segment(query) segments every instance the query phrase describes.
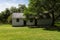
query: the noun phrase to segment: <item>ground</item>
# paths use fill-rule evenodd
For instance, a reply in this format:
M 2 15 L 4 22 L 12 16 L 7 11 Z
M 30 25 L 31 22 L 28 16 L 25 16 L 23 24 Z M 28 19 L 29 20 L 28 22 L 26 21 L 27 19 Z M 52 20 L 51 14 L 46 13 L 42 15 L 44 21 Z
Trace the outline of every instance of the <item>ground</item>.
M 0 40 L 60 40 L 60 32 L 56 30 L 54 31 L 44 30 L 44 28 L 34 28 L 22 27 L 12 27 L 12 26 L 8 24 L 6 24 L 2 25 L 4 24 L 0 25 Z

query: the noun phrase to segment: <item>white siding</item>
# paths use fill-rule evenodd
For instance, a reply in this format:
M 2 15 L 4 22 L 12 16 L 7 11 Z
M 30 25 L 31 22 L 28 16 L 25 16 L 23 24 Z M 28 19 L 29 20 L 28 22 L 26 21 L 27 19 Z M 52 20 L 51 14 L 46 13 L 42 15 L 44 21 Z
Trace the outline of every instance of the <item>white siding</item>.
M 15 26 L 23 26 L 24 24 L 24 23 L 23 19 L 19 19 L 19 22 L 16 21 L 16 18 L 12 19 L 12 25 Z
M 29 19 L 26 24 L 26 25 L 30 25 L 29 26 L 35 25 L 34 19 L 33 22 L 32 21 L 31 23 Z

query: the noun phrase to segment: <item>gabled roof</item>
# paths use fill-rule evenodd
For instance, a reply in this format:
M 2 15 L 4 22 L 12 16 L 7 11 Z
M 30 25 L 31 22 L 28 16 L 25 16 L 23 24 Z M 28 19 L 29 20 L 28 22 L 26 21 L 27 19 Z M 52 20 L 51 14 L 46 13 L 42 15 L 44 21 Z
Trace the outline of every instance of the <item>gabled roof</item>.
M 25 18 L 24 14 L 22 13 L 13 13 L 12 16 L 12 18 Z

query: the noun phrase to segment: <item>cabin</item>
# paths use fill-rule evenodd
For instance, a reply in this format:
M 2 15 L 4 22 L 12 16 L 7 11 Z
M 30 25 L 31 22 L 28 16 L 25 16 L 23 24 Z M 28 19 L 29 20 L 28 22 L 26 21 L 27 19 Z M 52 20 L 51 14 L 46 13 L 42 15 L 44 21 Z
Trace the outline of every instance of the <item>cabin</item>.
M 12 26 L 45 26 L 45 25 L 47 26 L 47 25 L 51 25 L 52 22 L 52 19 L 50 18 L 49 19 L 44 18 L 46 15 L 44 15 L 42 16 L 43 18 L 40 19 L 32 19 L 32 20 L 29 19 L 28 20 L 23 20 L 26 19 L 26 16 L 25 17 L 23 13 L 14 13 L 12 14 Z M 31 15 L 30 17 L 32 17 Z M 40 16 L 41 16 L 41 15 Z
M 32 25 L 34 25 L 34 19 L 33 21 L 29 20 L 25 21 L 27 20 L 23 20 L 26 19 L 26 16 L 23 15 L 23 13 L 13 13 L 12 16 L 12 26 L 24 26 L 29 25 L 27 26 Z
M 12 25 L 15 26 L 20 26 L 24 25 L 24 20 L 22 20 L 26 17 L 22 15 L 24 14 L 22 13 L 13 13 L 12 16 Z

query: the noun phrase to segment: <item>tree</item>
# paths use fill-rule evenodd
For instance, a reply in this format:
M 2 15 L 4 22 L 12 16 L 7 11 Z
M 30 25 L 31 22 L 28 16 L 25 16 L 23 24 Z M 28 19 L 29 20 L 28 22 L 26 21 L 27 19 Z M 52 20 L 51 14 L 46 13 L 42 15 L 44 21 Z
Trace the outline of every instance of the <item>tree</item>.
M 38 13 L 35 15 L 37 15 L 43 11 L 41 8 L 41 0 L 30 0 L 29 9 L 29 11 L 35 13 L 33 14 Z
M 35 18 L 37 15 L 39 18 L 40 15 L 38 14 L 43 13 L 46 11 L 51 14 L 52 14 L 52 26 L 54 26 L 55 17 L 58 12 L 59 15 L 60 11 L 59 13 L 60 7 L 60 5 L 57 5 L 57 3 L 60 3 L 60 0 L 29 0 L 29 7 L 28 5 L 29 14 L 31 12 L 33 14 L 37 13 L 36 14 Z
M 20 3 L 18 8 L 14 7 L 9 8 L 11 9 L 6 8 L 5 10 L 0 13 L 0 20 L 2 23 L 6 23 L 11 22 L 11 14 L 14 13 L 19 13 L 17 12 L 23 13 L 25 8 L 27 7 L 24 5 L 20 5 Z
M 52 14 L 52 26 L 54 26 L 55 20 L 57 19 L 55 19 L 58 14 L 59 16 L 60 11 L 59 13 L 60 7 L 60 5 L 57 4 L 60 3 L 60 0 L 44 0 L 46 1 L 42 1 L 44 2 L 43 7 L 44 9 L 48 11 L 48 12 Z
M 8 16 L 7 20 L 10 25 L 12 22 L 12 14 L 9 16 Z
M 43 11 L 41 10 L 41 0 L 29 0 L 29 6 L 28 6 L 28 11 L 25 11 L 30 13 L 27 13 L 27 14 L 30 14 L 28 16 L 30 15 L 31 16 L 33 15 L 34 18 L 35 19 L 35 25 L 37 25 L 37 19 L 36 18 L 39 17 L 39 14 Z M 25 14 L 26 14 L 26 13 Z
M 18 8 L 18 12 L 23 13 L 25 8 L 27 7 L 24 5 L 19 4 L 17 10 Z
M 18 10 L 16 7 L 11 7 L 10 9 L 11 13 L 15 13 L 19 11 Z
M 6 8 L 5 12 L 5 16 L 4 14 L 6 21 L 7 22 L 9 21 L 7 20 L 10 15 L 12 14 L 8 8 Z
M 9 9 L 7 7 L 6 10 L 2 12 L 1 13 L 1 20 L 3 23 L 7 23 L 8 15 L 9 17 L 11 13 Z
M 0 20 L 3 24 L 5 19 L 4 17 L 4 13 L 5 15 L 4 11 L 2 11 L 0 16 Z

